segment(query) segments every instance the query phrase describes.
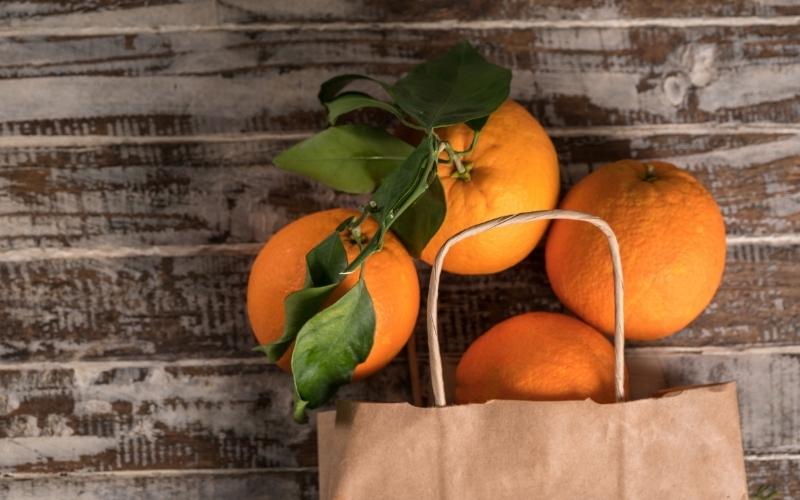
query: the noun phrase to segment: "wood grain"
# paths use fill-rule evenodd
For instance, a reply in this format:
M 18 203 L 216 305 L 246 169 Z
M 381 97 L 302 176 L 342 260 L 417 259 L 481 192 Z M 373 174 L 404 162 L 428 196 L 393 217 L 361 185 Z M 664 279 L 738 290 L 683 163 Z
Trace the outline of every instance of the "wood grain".
M 465 38 L 475 43 L 489 59 L 514 69 L 513 93 L 555 134 L 565 189 L 600 164 L 624 157 L 666 159 L 688 168 L 707 185 L 722 207 L 731 239 L 725 281 L 709 310 L 681 334 L 645 347 L 632 345 L 628 357 L 634 389 L 640 394 L 665 386 L 737 379 L 751 492 L 761 485 L 776 485 L 786 499 L 800 498 L 800 351 L 800 245 L 792 245 L 800 231 L 800 57 L 799 3 L 780 0 L 686 1 L 519 0 L 407 3 L 378 0 L 263 2 L 256 0 L 36 0 L 13 0 L 0 8 L 0 92 L 7 97 L 0 105 L 0 419 L 0 498 L 317 498 L 315 428 L 289 422 L 290 379 L 252 353 L 243 297 L 253 246 L 305 212 L 359 202 L 269 166 L 276 153 L 298 136 L 325 126 L 315 94 L 320 81 L 343 72 L 361 72 L 390 79 Z M 441 315 L 444 353 L 450 368 L 473 338 L 508 315 L 532 309 L 560 310 L 543 273 L 541 252 L 536 252 L 515 270 L 492 277 L 444 277 Z M 401 401 L 409 399 L 408 371 L 402 356 L 374 379 L 344 389 L 342 398 Z M 386 124 L 379 113 L 360 113 L 355 119 Z M 426 347 L 420 321 L 417 330 L 424 374 Z
M 97 500 L 111 498 L 118 500 L 139 500 L 143 498 L 191 498 L 199 500 L 227 498 L 235 498 L 251 500 L 286 499 L 313 500 L 318 498 L 317 472 L 315 468 L 281 469 L 227 471 L 223 470 L 211 471 L 176 470 L 155 475 L 146 471 L 140 475 L 98 474 L 63 474 L 58 476 L 46 474 L 0 477 L 0 495 L 11 500 L 63 497 L 78 500 Z M 746 461 L 750 492 L 754 493 L 762 486 L 773 486 L 779 491 L 783 500 L 793 500 L 793 492 L 800 491 L 800 460 L 784 460 Z
M 128 144 L 63 147 L 10 147 L 0 149 L 0 218 L 0 251 L 36 247 L 91 247 L 99 245 L 183 245 L 261 242 L 290 221 L 313 211 L 340 206 L 357 206 L 363 198 L 337 194 L 319 184 L 269 166 L 276 153 L 294 142 L 286 138 L 228 142 L 182 142 L 166 144 Z M 730 134 L 697 135 L 671 134 L 646 137 L 619 137 L 607 136 L 555 137 L 555 142 L 562 164 L 562 181 L 565 190 L 590 171 L 607 162 L 627 157 L 665 159 L 690 170 L 706 185 L 722 207 L 729 236 L 791 235 L 800 232 L 800 136 L 784 134 Z
M 245 307 L 245 292 L 251 256 L 201 256 L 185 258 L 143 258 L 33 262 L 25 264 L 0 264 L 0 283 L 11 288 L 3 290 L 0 312 L 0 350 L 4 360 L 133 359 L 139 358 L 178 359 L 197 357 L 236 357 L 256 354 L 249 351 L 256 344 L 248 329 Z
M 356 206 L 356 198 L 336 194 L 318 184 L 280 171 L 268 164 L 272 158 L 292 141 L 267 141 L 258 142 L 208 143 L 51 148 L 15 148 L 0 150 L 0 216 L 8 223 L 0 226 L 0 248 L 118 245 L 163 245 L 235 242 L 259 242 L 293 219 L 311 211 L 343 205 Z
M 330 1 L 301 4 L 289 2 L 261 2 L 257 0 L 219 0 L 221 19 L 227 22 L 275 22 L 365 21 L 378 22 L 389 19 L 393 21 L 466 20 L 519 20 L 542 19 L 575 20 L 633 19 L 654 17 L 687 18 L 709 16 L 765 16 L 788 15 L 800 13 L 800 7 L 790 2 L 765 2 L 742 0 L 730 2 L 720 2 L 712 0 L 695 0 L 676 3 L 665 0 L 645 1 L 549 0 L 532 2 L 525 0 L 507 0 L 497 1 L 475 0 L 456 2 L 440 0 L 433 2 L 410 2 L 400 3 L 389 0 Z
M 107 471 L 111 470 L 302 467 L 316 464 L 316 444 L 313 425 L 296 425 L 291 419 L 292 380 L 272 365 L 258 359 L 250 363 L 234 362 L 224 364 L 210 361 L 179 365 L 148 363 L 88 363 L 47 368 L 18 368 L 0 367 L 0 381 L 5 389 L 0 399 L 0 472 Z M 405 401 L 408 397 L 407 366 L 397 362 L 367 382 L 350 386 L 341 392 L 342 397 L 386 401 Z
M 124 27 L 139 27 L 143 28 L 161 25 L 180 25 L 187 26 L 210 25 L 216 23 L 216 18 L 213 1 L 209 0 L 79 0 L 39 0 L 34 2 L 17 0 L 3 1 L 3 9 L 0 9 L 0 27 L 7 29 L 36 28 L 83 29 L 94 27 L 101 27 L 106 29 Z
M 380 22 L 389 19 L 395 22 L 450 20 L 610 20 L 645 19 L 654 17 L 679 18 L 758 16 L 767 17 L 798 14 L 800 10 L 793 2 L 763 2 L 752 0 L 721 2 L 709 0 L 693 0 L 676 4 L 667 0 L 645 1 L 550 0 L 531 2 L 524 0 L 508 0 L 489 2 L 484 0 L 419 2 L 396 3 L 390 0 L 364 1 L 265 2 L 258 0 L 163 0 L 156 1 L 128 0 L 105 0 L 101 2 L 82 0 L 60 1 L 47 0 L 34 2 L 10 1 L 0 16 L 0 23 L 8 27 L 21 28 L 64 27 L 77 28 L 98 27 L 107 28 L 119 27 L 186 26 L 208 25 L 217 21 L 221 23 L 326 22 L 334 21 L 353 22 Z
M 83 474 L 53 475 L 37 474 L 20 477 L 0 478 L 0 497 L 10 500 L 26 500 L 64 498 L 72 500 L 132 500 L 173 498 L 178 499 L 212 500 L 227 499 L 254 500 L 318 500 L 317 470 L 313 468 L 299 468 L 294 470 L 276 469 L 266 469 L 251 471 L 208 471 L 176 470 L 166 474 L 150 475 Z
M 278 374 L 276 369 L 261 362 L 226 364 L 204 360 L 194 364 L 124 363 L 73 363 L 43 369 L 32 365 L 2 368 L 0 377 L 6 390 L 0 402 L 0 471 L 7 472 L 110 471 L 115 470 L 294 467 L 314 466 L 316 462 L 314 427 L 291 423 L 288 411 L 292 390 L 289 378 Z M 795 388 L 800 381 L 800 355 L 739 354 L 712 356 L 692 354 L 651 354 L 629 357 L 632 383 L 645 377 L 652 388 L 735 379 L 738 383 L 744 446 L 750 454 L 770 452 L 797 453 L 800 447 L 795 430 L 800 420 L 800 398 Z M 408 399 L 405 364 L 397 362 L 368 382 L 350 386 L 341 394 L 342 398 L 375 401 L 403 401 Z
M 749 461 L 745 462 L 751 494 L 757 492 L 760 487 L 771 487 L 775 489 L 779 492 L 778 498 L 785 500 L 791 500 L 800 498 L 800 458 L 791 460 L 769 460 Z
M 315 97 L 319 83 L 336 74 L 357 72 L 392 79 L 419 62 L 465 39 L 473 41 L 488 58 L 515 71 L 511 93 L 548 126 L 630 125 L 672 123 L 757 122 L 796 123 L 800 117 L 800 99 L 796 83 L 800 77 L 800 31 L 795 26 L 699 27 L 681 28 L 663 27 L 475 30 L 451 28 L 437 30 L 245 31 L 201 31 L 113 35 L 27 36 L 0 38 L 0 93 L 16 96 L 5 103 L 0 123 L 1 135 L 180 135 L 207 133 L 314 129 L 324 125 L 321 109 Z
M 238 255 L 204 255 L 181 257 L 135 257 L 111 259 L 71 259 L 0 263 L 0 359 L 10 361 L 91 360 L 100 359 L 174 359 L 248 356 L 253 343 L 245 314 L 245 291 L 251 257 Z M 797 344 L 796 322 L 800 314 L 797 283 L 800 278 L 800 246 L 737 246 L 730 249 L 724 282 L 711 307 L 686 330 L 654 345 L 671 346 L 777 346 Z M 536 252 L 517 268 L 491 277 L 445 276 L 440 292 L 440 316 L 443 350 L 450 355 L 460 355 L 470 343 L 492 325 L 514 314 L 532 310 L 561 310 L 559 304 L 551 292 L 544 273 L 541 252 Z M 418 324 L 419 353 L 426 352 L 422 314 Z M 427 270 L 422 269 L 421 283 L 427 285 Z

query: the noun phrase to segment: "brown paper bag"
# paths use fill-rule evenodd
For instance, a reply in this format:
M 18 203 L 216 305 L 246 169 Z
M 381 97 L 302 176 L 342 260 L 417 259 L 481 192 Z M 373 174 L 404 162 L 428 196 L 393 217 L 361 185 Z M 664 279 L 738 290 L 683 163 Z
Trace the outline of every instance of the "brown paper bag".
M 433 265 L 428 300 L 428 332 L 435 408 L 420 408 L 405 404 L 338 402 L 335 412 L 322 412 L 317 415 L 319 454 L 320 495 L 323 500 L 396 499 L 590 499 L 748 499 L 735 385 L 731 383 L 675 389 L 651 399 L 624 402 L 624 355 L 622 277 L 618 246 L 609 226 L 594 216 L 557 210 L 522 214 L 497 219 L 463 231 L 446 242 Z M 597 404 L 590 400 L 552 402 L 502 401 L 446 407 L 436 324 L 438 284 L 444 257 L 452 245 L 469 236 L 503 225 L 553 218 L 581 220 L 594 224 L 607 236 L 614 266 L 615 298 L 616 404 Z

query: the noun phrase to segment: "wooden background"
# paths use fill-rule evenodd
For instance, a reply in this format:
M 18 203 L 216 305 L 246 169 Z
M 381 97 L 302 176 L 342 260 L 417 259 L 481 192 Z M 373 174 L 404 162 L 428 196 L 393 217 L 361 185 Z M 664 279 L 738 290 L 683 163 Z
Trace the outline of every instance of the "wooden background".
M 315 94 L 319 83 L 334 74 L 353 71 L 391 78 L 464 38 L 474 42 L 487 57 L 514 70 L 513 96 L 528 107 L 550 131 L 560 155 L 566 187 L 599 164 L 626 157 L 667 159 L 693 171 L 721 204 L 729 232 L 728 265 L 721 290 L 705 314 L 680 334 L 658 343 L 629 348 L 629 360 L 640 383 L 670 385 L 737 379 L 750 488 L 774 484 L 787 499 L 800 497 L 800 33 L 800 2 L 793 0 L 498 0 L 399 2 L 392 0 L 196 0 L 19 1 L 0 3 L 0 498 L 316 498 L 316 455 L 314 427 L 295 425 L 289 419 L 290 380 L 250 351 L 252 343 L 244 311 L 244 290 L 251 257 L 270 234 L 302 213 L 356 202 L 269 165 L 277 151 L 325 125 Z M 539 250 L 516 270 L 489 277 L 446 277 L 441 295 L 444 348 L 451 363 L 482 330 L 515 312 L 560 309 L 547 286 Z M 390 402 L 409 399 L 408 368 L 403 356 L 370 381 L 346 388 L 341 397 Z M 418 349 L 426 372 L 421 323 Z

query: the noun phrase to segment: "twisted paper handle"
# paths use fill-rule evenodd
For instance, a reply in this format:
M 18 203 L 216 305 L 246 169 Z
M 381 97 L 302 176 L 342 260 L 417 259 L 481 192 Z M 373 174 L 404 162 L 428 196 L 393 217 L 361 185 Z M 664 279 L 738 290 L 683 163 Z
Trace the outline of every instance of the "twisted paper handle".
M 623 401 L 625 396 L 624 379 L 624 323 L 623 300 L 623 280 L 619 248 L 616 237 L 608 224 L 598 217 L 576 211 L 560 210 L 528 212 L 500 217 L 468 228 L 449 238 L 440 249 L 433 264 L 427 301 L 427 326 L 431 376 L 435 405 L 442 406 L 446 405 L 437 323 L 438 314 L 437 303 L 440 278 L 443 263 L 447 253 L 453 245 L 472 236 L 495 228 L 545 219 L 566 219 L 587 222 L 600 229 L 607 238 L 613 264 L 615 325 L 614 338 L 615 360 L 615 391 L 617 403 Z

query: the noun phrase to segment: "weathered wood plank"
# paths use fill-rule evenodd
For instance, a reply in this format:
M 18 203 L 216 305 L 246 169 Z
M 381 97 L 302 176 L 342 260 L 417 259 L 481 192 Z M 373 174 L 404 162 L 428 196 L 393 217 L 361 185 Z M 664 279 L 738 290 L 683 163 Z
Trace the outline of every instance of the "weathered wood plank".
M 57 476 L 42 474 L 4 478 L 0 476 L 0 495 L 7 500 L 29 500 L 58 497 L 79 500 L 98 500 L 112 498 L 119 500 L 132 500 L 174 498 L 212 499 L 235 498 L 251 500 L 284 499 L 314 500 L 318 497 L 317 470 L 312 468 L 294 470 L 224 471 L 174 471 L 168 474 L 146 475 L 90 474 L 66 474 Z M 759 487 L 767 485 L 777 488 L 783 500 L 791 500 L 800 496 L 800 460 L 772 460 L 746 461 L 750 492 L 755 493 Z
M 11 361 L 44 361 L 82 359 L 171 359 L 248 356 L 254 344 L 245 315 L 245 290 L 251 257 L 239 255 L 203 255 L 183 257 L 135 257 L 108 259 L 74 259 L 0 263 L 0 359 Z M 674 346 L 771 346 L 798 344 L 797 320 L 800 314 L 797 282 L 800 278 L 800 246 L 731 246 L 723 285 L 708 310 L 686 330 L 655 345 Z M 440 317 L 443 352 L 459 356 L 470 343 L 492 325 L 512 315 L 531 310 L 560 310 L 561 306 L 553 296 L 544 274 L 541 252 L 537 252 L 513 270 L 489 277 L 444 276 L 440 294 Z M 419 353 L 426 352 L 422 314 L 418 324 Z M 420 265 L 424 293 L 428 272 Z
M 337 206 L 357 206 L 361 198 L 337 194 L 320 185 L 269 166 L 274 156 L 293 141 L 276 139 L 219 143 L 190 142 L 171 144 L 78 146 L 72 147 L 14 147 L 0 149 L 0 251 L 36 247 L 89 247 L 99 245 L 180 245 L 261 242 L 290 221 L 309 212 Z M 791 235 L 800 232 L 800 135 L 758 134 L 683 135 L 679 134 L 626 138 L 603 136 L 554 138 L 561 161 L 565 190 L 591 170 L 604 163 L 627 157 L 667 159 L 690 170 L 707 186 L 723 208 L 729 236 Z
M 138 364 L 85 363 L 47 368 L 7 368 L 0 370 L 4 391 L 0 413 L 0 472 L 23 472 L 94 471 L 191 468 L 306 467 L 316 464 L 314 427 L 292 424 L 288 411 L 292 391 L 289 379 L 263 363 L 211 364 L 204 359 L 196 365 Z M 798 453 L 800 444 L 796 430 L 800 420 L 800 396 L 795 389 L 800 381 L 800 355 L 741 354 L 714 356 L 690 354 L 653 354 L 631 356 L 629 362 L 632 385 L 643 376 L 652 388 L 734 379 L 738 382 L 744 445 L 749 453 Z M 374 379 L 343 390 L 342 398 L 377 401 L 402 401 L 408 397 L 407 369 L 403 363 L 395 363 Z
M 464 38 L 473 41 L 491 59 L 514 70 L 512 95 L 525 104 L 548 126 L 620 125 L 727 121 L 796 123 L 800 118 L 800 95 L 796 83 L 800 77 L 800 31 L 795 26 L 699 27 L 682 28 L 662 27 L 543 29 L 432 30 L 234 31 L 204 31 L 81 36 L 17 37 L 0 39 L 0 93 L 16 97 L 3 103 L 0 135 L 163 135 L 318 128 L 324 124 L 321 109 L 316 100 L 316 89 L 323 80 L 338 73 L 364 73 L 387 78 L 396 77 L 418 62 L 442 51 Z
M 249 354 L 255 343 L 248 327 L 245 311 L 245 292 L 251 256 L 212 256 L 191 258 L 139 258 L 0 264 L 0 282 L 6 287 L 0 295 L 0 333 L 0 358 L 8 360 L 122 359 L 139 358 L 181 359 L 192 357 L 236 357 Z
M 689 18 L 709 16 L 765 16 L 788 15 L 800 13 L 800 7 L 791 2 L 763 2 L 748 0 L 729 2 L 720 2 L 712 0 L 693 0 L 676 4 L 667 0 L 658 0 L 646 2 L 617 0 L 611 1 L 583 0 L 550 0 L 531 2 L 527 0 L 507 0 L 488 2 L 473 0 L 467 2 L 399 3 L 390 0 L 372 1 L 321 1 L 306 3 L 278 2 L 264 2 L 257 0 L 219 0 L 221 20 L 228 22 L 281 22 L 360 21 L 380 22 L 386 20 L 411 22 L 455 19 L 484 21 L 488 19 L 529 20 L 534 19 L 583 20 L 634 19 L 652 17 Z
M 293 470 L 187 471 L 176 470 L 170 473 L 154 475 L 81 474 L 47 475 L 43 474 L 4 478 L 0 475 L 0 497 L 6 500 L 31 500 L 64 498 L 72 500 L 139 500 L 184 499 L 207 500 L 232 499 L 249 500 L 318 500 L 317 471 L 314 467 Z
M 0 9 L 0 36 L 5 29 L 36 28 L 82 29 L 96 27 L 108 28 L 129 27 L 139 27 L 143 28 L 162 25 L 181 25 L 188 26 L 211 25 L 217 22 L 213 2 L 209 0 L 107 0 L 100 1 L 86 0 L 62 1 L 58 0 L 30 1 L 11 0 L 3 3 L 3 9 Z
M 395 22 L 414 22 L 458 19 L 463 21 L 504 20 L 607 20 L 644 19 L 653 17 L 682 18 L 759 16 L 766 17 L 799 14 L 800 8 L 791 1 L 767 2 L 744 0 L 733 2 L 719 2 L 711 0 L 695 0 L 677 5 L 666 0 L 647 2 L 580 0 L 559 1 L 555 0 L 532 2 L 524 0 L 506 0 L 498 2 L 447 2 L 398 4 L 389 0 L 375 1 L 314 1 L 301 3 L 283 2 L 265 2 L 258 0 L 161 0 L 157 1 L 127 0 L 93 1 L 76 0 L 67 1 L 8 2 L 0 16 L 1 25 L 17 28 L 67 27 L 76 28 L 148 27 L 170 25 L 201 26 L 215 22 L 215 6 L 221 23 L 244 23 L 352 21 L 379 22 L 389 19 Z
M 261 241 L 291 220 L 311 211 L 359 203 L 353 197 L 336 194 L 320 185 L 277 170 L 268 163 L 290 141 L 261 141 L 217 144 L 194 143 L 142 146 L 115 146 L 0 150 L 0 248 L 105 245 L 154 245 Z
M 254 362 L 222 364 L 207 360 L 195 365 L 93 363 L 49 368 L 10 368 L 0 366 L 0 384 L 5 388 L 0 398 L 0 472 L 106 471 L 110 470 L 302 467 L 316 464 L 316 445 L 313 425 L 297 425 L 291 419 L 291 379 L 261 359 Z M 407 365 L 396 362 L 369 381 L 349 386 L 341 392 L 343 397 L 382 401 L 405 401 L 408 397 Z
M 778 498 L 785 500 L 793 500 L 800 499 L 800 459 L 786 460 L 788 459 L 778 459 L 774 460 L 750 460 L 745 462 L 751 494 L 756 493 L 760 487 L 771 487 L 777 490 L 779 494 Z

